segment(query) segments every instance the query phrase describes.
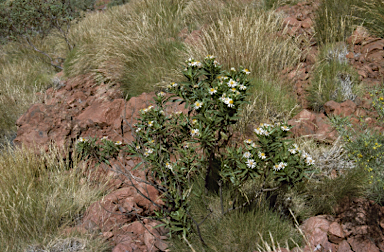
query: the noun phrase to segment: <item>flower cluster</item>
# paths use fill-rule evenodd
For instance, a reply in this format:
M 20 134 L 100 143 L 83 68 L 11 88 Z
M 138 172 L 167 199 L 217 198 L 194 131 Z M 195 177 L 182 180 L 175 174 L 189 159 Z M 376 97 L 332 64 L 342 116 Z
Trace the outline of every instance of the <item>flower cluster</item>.
M 197 61 L 192 58 L 189 58 L 186 62 L 188 66 L 193 67 L 201 68 L 203 65 L 200 61 Z
M 273 168 L 275 171 L 279 171 L 283 169 L 287 166 L 287 163 L 281 162 L 279 164 L 275 164 L 273 167 Z

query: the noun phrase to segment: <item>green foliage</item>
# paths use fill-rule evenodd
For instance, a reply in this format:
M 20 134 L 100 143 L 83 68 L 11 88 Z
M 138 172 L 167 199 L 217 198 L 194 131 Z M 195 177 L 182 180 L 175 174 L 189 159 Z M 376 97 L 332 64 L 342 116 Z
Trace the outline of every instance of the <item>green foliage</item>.
M 31 1 L 15 0 L 13 1 L 8 1 L 2 4 L 0 10 L 0 28 L 3 35 L 13 39 L 17 39 L 20 37 L 25 37 L 36 36 L 45 37 L 53 28 L 60 29 L 65 28 L 64 25 L 70 25 L 70 22 L 80 17 L 80 12 L 76 10 L 75 6 L 71 3 L 74 1 L 43 0 L 33 0 Z
M 315 65 L 314 74 L 308 89 L 309 94 L 307 98 L 312 109 L 316 111 L 323 111 L 323 105 L 328 101 L 333 100 L 337 102 L 342 102 L 349 99 L 354 100 L 359 92 L 363 88 L 359 85 L 358 76 L 353 67 L 349 65 L 345 57 L 348 52 L 346 46 L 343 44 L 334 44 L 323 46 L 320 51 L 318 63 Z
M 312 183 L 307 183 L 306 200 L 306 204 L 310 211 L 310 216 L 313 216 L 321 214 L 335 214 L 335 208 L 341 201 L 347 197 L 351 199 L 357 197 L 365 196 L 367 181 L 366 171 L 357 167 L 350 170 L 345 170 L 343 174 L 335 178 L 323 177 L 321 181 L 317 181 L 313 180 Z
M 346 147 L 349 152 L 349 156 L 358 164 L 367 176 L 369 176 L 368 181 L 369 185 L 367 186 L 368 192 L 368 198 L 375 200 L 378 204 L 384 205 L 384 137 L 381 133 L 367 130 L 357 135 L 350 131 L 350 136 L 347 136 L 347 143 Z
M 121 82 L 121 88 L 125 97 L 129 99 L 129 98 L 137 96 L 144 92 L 149 92 L 156 88 L 156 84 L 164 80 L 168 70 L 165 69 L 177 69 L 178 65 L 176 60 L 184 49 L 184 45 L 179 41 L 161 41 L 149 47 L 144 48 L 145 52 L 141 49 L 130 52 L 126 55 L 135 60 L 131 60 L 124 63 L 124 69 L 126 69 L 122 75 Z
M 288 136 L 290 127 L 284 124 L 269 125 L 264 123 L 254 130 L 258 140 L 254 142 L 249 139 L 245 141 L 246 145 L 244 149 L 242 147 L 235 149 L 227 149 L 229 158 L 224 161 L 221 175 L 224 179 L 228 180 L 235 186 L 242 188 L 244 182 L 250 179 L 256 179 L 262 181 L 265 190 L 277 187 L 279 188 L 284 186 L 291 187 L 304 181 L 305 173 L 309 171 L 309 166 L 314 164 L 314 161 L 306 152 L 299 150 L 297 145 L 291 143 L 291 140 L 284 139 Z
M 291 220 L 283 217 L 274 209 L 270 209 L 266 200 L 262 199 L 258 202 L 253 204 L 249 207 L 231 212 L 223 216 L 221 213 L 221 203 L 219 195 L 212 194 L 204 195 L 204 179 L 200 179 L 194 182 L 194 191 L 202 191 L 201 193 L 191 194 L 191 214 L 196 218 L 198 222 L 205 220 L 200 227 L 201 233 L 210 248 L 214 251 L 259 251 L 260 246 L 262 251 L 271 251 L 266 248 L 264 243 L 278 247 L 277 243 L 284 247 L 287 241 L 290 249 L 303 241 L 299 233 L 293 226 Z M 176 238 L 170 238 L 169 242 L 171 251 L 191 251 L 190 247 L 184 242 Z M 189 240 L 195 251 L 208 251 L 201 243 L 197 234 L 191 234 Z M 226 187 L 223 193 L 223 203 L 225 207 L 232 205 L 234 191 L 230 188 Z
M 264 192 L 286 187 L 291 187 L 303 181 L 305 172 L 314 162 L 308 154 L 299 151 L 297 146 L 289 144 L 285 139 L 290 128 L 284 124 L 272 126 L 266 124 L 255 130 L 259 141 L 252 143 L 247 141 L 245 147 L 233 148 L 231 141 L 233 131 L 232 127 L 238 121 L 241 108 L 245 102 L 250 84 L 247 78 L 250 73 L 248 69 L 241 68 L 237 71 L 234 67 L 229 71 L 223 71 L 214 56 L 208 55 L 202 62 L 189 58 L 183 72 L 186 81 L 168 84 L 167 90 L 171 95 L 160 91 L 154 98 L 154 104 L 141 110 L 141 116 L 135 125 L 136 139 L 123 150 L 130 154 L 141 158 L 145 168 L 149 168 L 153 181 L 161 181 L 156 187 L 163 196 L 164 206 L 159 206 L 156 216 L 163 221 L 170 234 L 186 240 L 194 233 L 198 236 L 203 246 L 207 246 L 200 230 L 203 220 L 199 225 L 192 212 L 191 195 L 202 198 L 202 191 L 194 189 L 194 182 L 197 177 L 204 178 L 205 188 L 221 194 L 228 181 L 236 192 L 232 204 L 224 209 L 222 196 L 220 199 L 222 216 L 235 210 L 250 206 L 255 199 L 261 199 Z M 95 139 L 86 141 L 79 139 L 78 150 L 97 158 L 98 162 L 108 163 L 107 159 L 112 157 L 106 141 L 101 142 L 104 146 L 97 144 Z M 167 114 L 167 102 L 184 103 L 188 113 L 179 112 Z M 261 181 L 265 181 L 252 193 L 253 199 L 249 200 L 248 195 L 244 194 L 244 187 L 250 183 Z M 258 162 L 251 158 L 259 156 Z M 246 154 L 241 151 L 247 149 Z M 115 154 L 119 151 L 117 147 Z
M 381 87 L 378 87 L 370 92 L 370 96 L 372 97 L 372 104 L 374 108 L 378 113 L 380 117 L 380 119 L 384 119 L 384 88 L 382 84 Z
M 119 141 L 115 142 L 111 141 L 106 137 L 102 137 L 101 142 L 97 142 L 97 138 L 92 138 L 86 139 L 81 137 L 76 147 L 79 154 L 81 154 L 84 158 L 88 159 L 97 157 L 100 161 L 109 165 L 110 164 L 108 160 L 112 159 L 116 159 L 121 149 L 121 142 Z
M 315 23 L 314 28 L 317 42 L 321 45 L 343 41 L 352 33 L 353 29 L 352 8 L 354 4 L 358 2 L 357 0 L 322 0 L 319 6 L 316 11 Z

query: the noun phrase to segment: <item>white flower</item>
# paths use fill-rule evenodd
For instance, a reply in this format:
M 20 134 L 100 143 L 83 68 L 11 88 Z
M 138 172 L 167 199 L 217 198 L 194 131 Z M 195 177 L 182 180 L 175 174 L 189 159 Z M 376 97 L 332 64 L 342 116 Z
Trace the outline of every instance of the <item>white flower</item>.
M 248 144 L 252 144 L 254 142 L 250 139 L 248 139 L 244 141 L 246 142 L 244 143 Z
M 103 140 L 108 140 L 108 136 L 104 136 L 100 139 Z
M 307 165 L 314 165 L 315 163 L 315 161 L 311 158 L 313 157 L 307 157 L 306 160 Z
M 256 148 L 256 146 L 257 148 L 256 143 L 252 143 L 251 146 L 252 148 Z
M 281 162 L 280 164 L 279 162 L 280 169 L 284 169 L 287 165 L 287 163 Z
M 81 142 L 87 142 L 87 139 L 86 139 L 82 137 L 80 137 L 78 141 Z
M 253 159 L 249 159 L 246 161 L 246 165 L 250 168 L 252 169 L 255 168 L 256 164 L 256 163 Z
M 304 151 L 302 153 L 302 158 L 304 159 L 311 158 L 309 154 Z
M 211 55 L 207 55 L 205 58 L 206 60 L 211 59 L 215 59 L 215 56 Z
M 263 160 L 267 158 L 266 157 L 265 153 L 259 152 L 258 153 L 258 157 Z
M 149 121 L 148 124 L 149 127 L 152 127 L 154 123 L 154 121 Z
M 165 95 L 165 93 L 161 91 L 161 92 L 158 93 L 158 96 L 164 97 Z
M 197 119 L 192 119 L 192 125 L 194 125 L 198 122 Z
M 191 135 L 193 138 L 196 134 L 197 137 L 199 134 L 199 129 L 192 129 L 191 131 Z
M 234 102 L 233 99 L 229 98 L 226 100 L 227 107 L 228 106 L 229 107 L 233 107 L 234 106 Z
M 237 70 L 233 67 L 232 66 L 230 70 L 232 71 L 236 71 Z
M 212 95 L 216 93 L 217 91 L 218 90 L 214 88 L 210 88 L 209 91 L 210 94 Z
M 174 88 L 178 86 L 178 84 L 174 82 L 170 85 L 173 87 L 174 87 Z
M 296 154 L 297 153 L 297 149 L 288 149 L 288 151 L 292 154 Z
M 138 144 L 136 147 L 136 150 L 142 149 L 141 148 Z
M 280 166 L 277 164 L 276 163 L 273 167 L 273 168 L 275 171 L 279 171 L 280 170 Z
M 260 127 L 268 128 L 266 127 L 271 127 L 272 125 L 266 123 L 262 123 L 261 122 Z
M 116 140 L 115 145 L 121 145 L 123 143 L 121 141 L 117 141 Z
M 230 88 L 232 88 L 236 87 L 238 83 L 232 79 L 230 79 L 227 84 Z
M 248 69 L 244 69 L 241 71 L 248 75 L 251 73 Z
M 188 63 L 189 66 L 201 68 L 202 67 L 202 63 L 199 61 L 190 61 L 192 62 Z
M 254 129 L 254 132 L 258 135 L 264 135 L 265 130 L 263 130 L 263 129 L 259 127 L 259 128 Z
M 215 67 L 220 64 L 219 63 L 217 60 L 213 60 L 215 61 L 213 62 Z
M 136 130 L 136 134 L 137 133 L 141 131 L 141 128 L 137 128 Z
M 240 90 L 246 90 L 248 88 L 246 86 L 241 84 L 239 87 Z
M 285 126 L 281 126 L 281 129 L 284 131 L 289 131 L 289 127 Z
M 182 111 L 178 111 L 174 113 L 177 115 L 181 115 L 182 113 Z
M 202 107 L 203 106 L 203 102 L 199 101 L 197 101 L 194 103 L 195 109 L 198 109 Z
M 159 114 L 164 115 L 165 115 L 165 113 L 162 109 L 161 111 L 160 109 Z
M 149 149 L 146 150 L 144 154 L 145 157 L 147 157 L 154 152 L 153 151 L 153 150 L 149 148 Z
M 236 92 L 237 91 L 236 88 L 232 88 L 230 89 L 232 92 Z
M 248 159 L 252 157 L 252 154 L 249 152 L 245 152 L 243 155 L 243 157 Z
M 281 162 L 278 164 L 274 165 L 273 169 L 276 171 L 278 171 L 285 168 L 287 165 L 287 163 Z
M 170 169 L 172 172 L 173 168 L 172 165 L 168 162 L 165 164 L 166 168 Z

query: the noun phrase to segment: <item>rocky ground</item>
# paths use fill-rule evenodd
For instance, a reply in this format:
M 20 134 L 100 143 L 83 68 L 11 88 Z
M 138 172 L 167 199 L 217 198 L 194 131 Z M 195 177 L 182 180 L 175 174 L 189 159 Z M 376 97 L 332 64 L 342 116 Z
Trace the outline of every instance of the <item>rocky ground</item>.
M 86 76 L 79 76 L 59 83 L 42 94 L 43 103 L 32 105 L 26 113 L 17 120 L 18 131 L 14 143 L 32 146 L 42 146 L 47 149 L 53 141 L 60 146 L 70 146 L 81 137 L 99 137 L 108 136 L 111 140 L 129 143 L 133 139 L 129 125 L 134 124 L 140 109 L 148 107 L 155 93 L 144 94 L 125 101 L 118 87 L 105 84 L 98 85 L 91 79 Z M 152 228 L 159 223 L 150 220 L 140 221 L 139 215 L 145 216 L 152 215 L 156 206 L 150 203 L 147 197 L 160 204 L 159 195 L 153 187 L 142 182 L 131 181 L 131 177 L 122 175 L 112 171 L 105 171 L 98 169 L 98 176 L 109 178 L 110 193 L 102 200 L 91 205 L 77 226 L 72 228 L 81 232 L 99 233 L 114 246 L 113 252 L 134 251 L 165 251 L 166 245 L 163 241 L 166 237 L 166 231 L 160 228 Z M 303 50 L 308 52 L 297 67 L 284 70 L 282 74 L 291 80 L 303 110 L 288 122 L 295 127 L 292 130 L 295 136 L 307 136 L 322 142 L 332 143 L 337 137 L 337 133 L 328 123 L 328 117 L 332 115 L 352 116 L 351 122 L 356 124 L 363 119 L 370 127 L 382 131 L 384 130 L 376 112 L 372 110 L 369 94 L 362 99 L 348 100 L 342 103 L 332 101 L 326 102 L 323 113 L 316 113 L 309 110 L 305 98 L 306 93 L 318 50 L 316 43 L 313 39 L 313 26 L 315 3 L 300 3 L 294 6 L 285 6 L 278 9 L 285 17 L 284 22 L 288 29 L 288 36 L 303 36 Z M 384 251 L 384 208 L 362 199 L 350 200 L 340 205 L 335 216 L 316 216 L 305 221 L 302 226 L 309 242 L 304 251 L 331 251 L 345 252 Z M 384 70 L 384 40 L 372 37 L 363 29 L 359 27 L 347 41 L 350 50 L 346 54 L 346 58 L 358 72 L 360 79 L 370 85 L 377 85 L 381 83 Z M 137 160 L 128 157 L 113 163 L 114 167 L 132 171 L 132 176 L 145 180 L 145 171 L 131 169 L 137 164 Z M 195 31 L 181 36 L 186 40 L 197 37 L 199 33 Z M 173 111 L 182 109 L 174 106 Z

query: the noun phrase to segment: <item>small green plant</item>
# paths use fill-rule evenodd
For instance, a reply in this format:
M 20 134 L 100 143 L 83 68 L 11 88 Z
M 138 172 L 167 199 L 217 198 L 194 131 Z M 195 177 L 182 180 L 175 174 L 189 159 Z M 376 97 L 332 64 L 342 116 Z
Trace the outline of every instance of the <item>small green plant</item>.
M 372 104 L 374 108 L 378 113 L 380 117 L 380 119 L 384 119 L 384 88 L 382 87 L 380 87 L 370 92 L 370 96 L 372 97 Z
M 318 62 L 314 70 L 314 75 L 309 86 L 308 91 L 309 94 L 307 99 L 311 108 L 316 111 L 323 111 L 323 105 L 328 101 L 333 100 L 337 102 L 342 102 L 346 100 L 354 100 L 357 96 L 362 88 L 359 84 L 357 73 L 348 63 L 345 57 L 348 51 L 344 44 L 325 45 L 321 49 Z
M 232 143 L 233 126 L 238 121 L 242 106 L 246 103 L 247 91 L 250 87 L 248 77 L 250 70 L 243 68 L 237 69 L 233 68 L 229 71 L 222 70 L 214 56 L 209 55 L 201 62 L 191 58 L 187 60 L 183 74 L 187 80 L 179 83 L 171 83 L 167 88 L 168 94 L 160 91 L 154 98 L 154 104 L 141 110 L 141 116 L 134 126 L 136 134 L 134 141 L 121 150 L 138 157 L 143 161 L 136 166 L 144 164 L 150 171 L 153 180 L 149 182 L 159 190 L 165 205 L 158 205 L 157 216 L 171 232 L 169 233 L 187 241 L 192 232 L 197 234 L 202 244 L 207 246 L 200 231 L 200 226 L 208 216 L 194 216 L 191 211 L 191 194 L 201 197 L 202 191 L 193 190 L 194 180 L 203 176 L 206 192 L 220 193 L 221 216 L 249 205 L 257 198 L 261 198 L 264 192 L 276 190 L 285 187 L 289 188 L 304 181 L 306 170 L 315 163 L 308 154 L 301 151 L 286 138 L 290 127 L 285 124 L 263 125 L 255 130 L 257 141 L 247 140 L 244 146 Z M 87 149 L 87 153 L 98 153 L 100 163 L 110 158 L 110 147 L 101 147 L 93 141 L 80 141 L 78 147 L 80 151 Z M 224 209 L 222 192 L 230 184 L 237 193 L 231 205 Z M 170 101 L 185 104 L 186 114 L 181 111 L 169 113 L 167 108 Z M 253 181 L 257 183 L 262 181 L 261 186 L 252 192 L 252 200 L 245 192 L 243 187 Z
M 347 143 L 346 147 L 349 152 L 349 157 L 355 161 L 369 176 L 368 181 L 368 197 L 374 200 L 379 204 L 384 205 L 384 172 L 383 168 L 384 162 L 384 138 L 382 134 L 378 132 L 374 132 L 367 130 L 355 137 L 348 137 Z

